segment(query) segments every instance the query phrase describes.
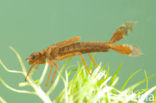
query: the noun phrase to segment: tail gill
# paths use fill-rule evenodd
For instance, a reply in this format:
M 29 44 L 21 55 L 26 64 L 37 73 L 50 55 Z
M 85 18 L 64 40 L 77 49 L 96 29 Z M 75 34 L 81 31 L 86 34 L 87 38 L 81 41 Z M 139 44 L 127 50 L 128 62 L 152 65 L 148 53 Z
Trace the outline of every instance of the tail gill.
M 116 31 L 110 40 L 109 43 L 114 43 L 120 40 L 124 37 L 128 35 L 133 29 L 136 23 L 137 22 L 126 22 L 120 26 Z
M 142 53 L 138 47 L 134 45 L 127 44 L 123 44 L 113 45 L 111 44 L 114 43 L 122 39 L 123 37 L 128 35 L 133 29 L 136 23 L 134 22 L 127 22 L 125 23 L 118 28 L 108 43 L 110 43 L 110 48 L 122 54 L 124 54 L 130 56 L 137 56 L 142 54 Z
M 110 48 L 120 53 L 126 55 L 135 57 L 133 56 L 136 56 L 143 54 L 142 53 L 138 47 L 134 45 L 126 44 L 119 44 L 117 45 L 110 45 Z

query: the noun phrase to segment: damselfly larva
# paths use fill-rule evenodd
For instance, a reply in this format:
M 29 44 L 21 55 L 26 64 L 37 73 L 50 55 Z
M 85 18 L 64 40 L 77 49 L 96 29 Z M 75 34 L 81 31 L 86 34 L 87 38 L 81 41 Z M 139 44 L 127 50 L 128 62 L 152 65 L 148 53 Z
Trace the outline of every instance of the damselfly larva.
M 107 52 L 112 49 L 122 54 L 130 56 L 137 56 L 141 54 L 141 52 L 139 48 L 137 46 L 128 44 L 120 44 L 114 45 L 112 44 L 120 40 L 124 37 L 128 35 L 133 29 L 134 25 L 135 27 L 135 22 L 126 22 L 118 28 L 110 40 L 105 42 L 77 42 L 81 39 L 80 38 L 79 36 L 71 38 L 72 39 L 67 40 L 54 44 L 43 50 L 39 52 L 35 52 L 30 55 L 27 59 L 29 63 L 31 66 L 27 73 L 26 79 L 29 74 L 29 73 L 34 66 L 37 65 L 36 68 L 36 70 L 39 66 L 39 64 L 44 64 L 46 61 L 46 59 L 51 68 L 49 72 L 45 88 L 47 88 L 50 76 L 53 69 L 53 65 L 55 65 L 56 68 L 53 75 L 51 82 L 52 83 L 54 79 L 56 73 L 58 69 L 58 65 L 56 62 L 56 60 L 60 60 L 73 56 L 80 55 L 81 58 L 88 73 L 91 74 L 82 55 L 87 53 L 94 64 L 96 64 L 92 57 L 90 53 L 95 52 Z

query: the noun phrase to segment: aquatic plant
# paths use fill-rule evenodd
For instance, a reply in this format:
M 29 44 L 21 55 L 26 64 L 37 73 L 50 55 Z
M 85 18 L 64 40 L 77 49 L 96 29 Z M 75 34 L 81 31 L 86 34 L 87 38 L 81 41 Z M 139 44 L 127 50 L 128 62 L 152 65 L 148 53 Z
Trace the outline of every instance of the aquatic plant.
M 84 66 L 85 65 L 79 63 L 76 69 L 72 69 L 70 70 L 67 68 L 72 68 L 72 66 L 67 66 L 68 62 L 72 59 L 70 58 L 69 58 L 58 72 L 58 75 L 57 75 L 53 84 L 47 91 L 44 91 L 44 88 L 40 87 L 44 79 L 48 69 L 48 65 L 46 62 L 43 72 L 41 76 L 38 80 L 33 80 L 32 76 L 30 76 L 34 73 L 35 69 L 33 69 L 26 82 L 19 83 L 20 90 L 12 87 L 8 84 L 0 76 L 0 81 L 5 87 L 14 92 L 21 93 L 25 93 L 31 95 L 35 95 L 39 97 L 44 103 L 97 103 L 127 103 L 131 102 L 138 103 L 142 103 L 147 102 L 145 101 L 150 101 L 152 103 L 156 103 L 156 91 L 154 95 L 153 92 L 154 92 L 156 88 L 156 86 L 153 87 L 149 89 L 148 86 L 148 79 L 156 75 L 147 76 L 146 72 L 144 72 L 145 74 L 145 79 L 141 80 L 135 84 L 128 87 L 126 86 L 132 77 L 136 74 L 142 70 L 138 70 L 131 75 L 124 84 L 121 89 L 117 89 L 116 86 L 119 79 L 118 72 L 120 71 L 121 67 L 121 66 L 118 68 L 114 75 L 110 75 L 109 65 L 105 64 L 103 67 L 101 62 L 99 65 L 95 66 L 91 62 L 89 69 L 91 70 L 92 74 L 93 75 L 89 75 L 86 70 Z M 22 71 L 10 70 L 0 59 L 0 63 L 5 70 L 12 73 L 19 74 L 23 75 L 25 78 L 26 74 L 26 68 L 18 52 L 12 47 L 10 47 L 11 49 L 16 55 L 21 66 Z M 62 79 L 64 83 L 64 88 L 55 99 L 51 100 L 50 96 L 56 88 L 60 79 Z M 135 90 L 136 87 L 142 84 L 142 83 L 146 83 L 146 87 L 145 89 Z M 31 86 L 33 89 L 33 91 L 22 90 L 22 87 L 26 87 L 27 86 Z M 5 100 L 1 97 L 0 96 L 0 100 L 2 103 L 6 103 L 7 100 Z M 65 77 L 61 74 L 65 68 Z M 152 94 L 152 96 L 149 100 L 149 95 L 150 95 Z M 72 77 L 71 74 L 75 74 Z

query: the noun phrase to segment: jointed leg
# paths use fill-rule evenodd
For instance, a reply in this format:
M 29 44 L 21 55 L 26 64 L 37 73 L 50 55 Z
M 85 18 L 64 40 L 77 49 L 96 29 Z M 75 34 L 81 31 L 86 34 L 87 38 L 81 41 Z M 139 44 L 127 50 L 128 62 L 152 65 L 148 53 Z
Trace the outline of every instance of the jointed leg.
M 91 74 L 89 70 L 85 61 L 81 53 L 79 54 L 84 64 L 86 69 L 87 69 L 88 74 L 92 75 Z
M 90 53 L 88 53 L 88 55 L 93 63 L 94 63 L 95 66 L 96 64 L 96 63 L 92 57 Z
M 58 64 L 55 62 L 52 63 L 54 64 L 56 68 L 53 75 L 51 82 L 51 84 L 52 84 L 55 77 L 55 75 L 58 69 Z
M 27 78 L 33 66 L 34 68 L 35 64 L 32 64 L 27 73 L 26 77 L 25 78 L 25 82 Z
M 76 53 L 67 54 L 63 56 L 57 58 L 57 60 L 61 60 L 71 56 L 80 55 L 81 58 L 84 64 L 86 69 L 87 69 L 87 72 L 91 75 L 90 71 L 89 70 L 83 57 L 81 53 L 79 52 L 74 52 Z
M 53 65 L 49 60 L 48 62 L 51 68 L 49 72 L 46 84 L 45 88 L 45 92 L 46 91 L 49 81 L 50 76 L 53 69 Z
M 38 69 L 39 65 L 38 63 L 35 69 Z
M 58 69 L 58 64 L 56 62 L 48 60 L 48 64 L 49 64 L 51 68 L 49 72 L 46 84 L 45 88 L 45 92 L 49 83 L 49 79 L 52 71 L 53 69 L 53 65 L 57 66 L 56 67 L 56 68 L 53 75 L 51 82 L 52 83 L 55 77 L 55 75 Z

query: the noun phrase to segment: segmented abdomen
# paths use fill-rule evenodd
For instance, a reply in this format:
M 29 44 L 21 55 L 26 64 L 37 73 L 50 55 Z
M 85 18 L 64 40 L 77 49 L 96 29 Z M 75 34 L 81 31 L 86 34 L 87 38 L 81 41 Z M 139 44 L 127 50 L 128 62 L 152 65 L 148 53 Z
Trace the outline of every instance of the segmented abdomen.
M 75 44 L 74 44 L 64 47 L 60 48 L 59 51 L 59 55 L 63 55 L 76 52 L 79 52 L 83 54 L 85 53 L 96 52 L 106 52 L 110 49 L 109 44 L 110 43 L 104 42 L 79 42 Z

